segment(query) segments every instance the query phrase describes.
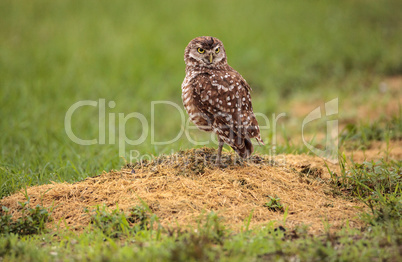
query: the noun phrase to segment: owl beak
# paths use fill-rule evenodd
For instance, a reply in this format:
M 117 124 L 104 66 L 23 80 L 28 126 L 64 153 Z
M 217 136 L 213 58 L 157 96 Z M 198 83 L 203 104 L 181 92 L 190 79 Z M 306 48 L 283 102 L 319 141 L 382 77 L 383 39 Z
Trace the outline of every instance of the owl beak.
M 213 60 L 213 54 L 211 53 L 209 57 L 209 60 L 211 64 Z

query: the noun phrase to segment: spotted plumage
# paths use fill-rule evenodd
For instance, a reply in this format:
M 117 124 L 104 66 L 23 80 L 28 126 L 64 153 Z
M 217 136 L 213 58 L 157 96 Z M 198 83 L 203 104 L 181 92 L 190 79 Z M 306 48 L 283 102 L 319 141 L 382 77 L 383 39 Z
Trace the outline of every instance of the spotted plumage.
M 213 132 L 217 134 L 219 142 L 218 155 L 217 162 L 219 163 L 223 144 L 225 143 L 232 147 L 243 159 L 250 156 L 253 151 L 253 146 L 250 139 L 255 138 L 259 143 L 263 144 L 260 134 L 258 123 L 253 112 L 250 93 L 251 88 L 240 74 L 227 64 L 227 60 L 225 50 L 222 43 L 219 39 L 212 37 L 197 37 L 190 42 L 185 50 L 184 58 L 186 65 L 186 75 L 182 85 L 182 97 L 184 106 L 189 115 L 191 121 L 200 129 L 209 132 Z

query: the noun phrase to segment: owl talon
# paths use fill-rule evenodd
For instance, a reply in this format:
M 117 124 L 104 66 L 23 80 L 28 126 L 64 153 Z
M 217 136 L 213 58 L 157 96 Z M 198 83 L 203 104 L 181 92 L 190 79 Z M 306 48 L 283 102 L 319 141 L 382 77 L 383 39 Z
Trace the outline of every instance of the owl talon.
M 222 163 L 221 159 L 219 159 L 217 158 L 215 162 L 215 166 L 219 168 L 224 168 L 228 167 L 228 165 L 223 163 Z
M 221 161 L 221 157 L 219 156 L 217 156 L 215 163 L 216 166 L 221 167 L 222 165 Z

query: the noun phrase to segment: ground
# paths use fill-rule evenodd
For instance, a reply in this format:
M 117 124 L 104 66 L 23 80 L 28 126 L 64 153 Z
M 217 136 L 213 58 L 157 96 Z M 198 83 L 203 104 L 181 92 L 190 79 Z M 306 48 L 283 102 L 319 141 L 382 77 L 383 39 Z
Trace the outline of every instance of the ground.
M 213 211 L 218 213 L 223 219 L 225 225 L 238 231 L 252 212 L 251 227 L 263 225 L 271 221 L 282 221 L 284 210 L 270 210 L 266 205 L 271 197 L 280 197 L 280 202 L 286 209 L 286 227 L 293 228 L 297 225 L 307 225 L 311 233 L 319 234 L 324 232 L 323 220 L 330 224 L 332 230 L 340 230 L 348 221 L 348 227 L 359 228 L 363 225 L 358 216 L 365 208 L 364 204 L 334 193 L 330 184 L 331 178 L 328 169 L 337 174 L 341 172 L 337 164 L 332 164 L 316 156 L 303 155 L 280 155 L 275 158 L 256 154 L 246 161 L 239 159 L 233 152 L 223 154 L 223 164 L 227 167 L 218 167 L 214 165 L 215 150 L 210 148 L 202 148 L 179 152 L 173 155 L 161 156 L 151 161 L 129 164 L 121 169 L 103 173 L 76 183 L 55 183 L 32 187 L 1 200 L 1 204 L 15 211 L 15 216 L 18 217 L 18 202 L 24 202 L 27 194 L 30 198 L 30 206 L 40 205 L 52 210 L 53 222 L 65 227 L 81 230 L 90 223 L 90 216 L 84 214 L 86 209 L 94 209 L 101 204 L 113 209 L 117 206 L 125 212 L 144 201 L 159 218 L 161 225 L 169 227 L 177 224 L 184 225 L 195 224 L 200 214 Z M 347 152 L 347 156 L 356 162 L 377 160 L 385 158 L 385 153 L 382 149 L 383 144 L 377 143 L 377 147 L 368 151 Z M 402 142 L 397 142 L 387 153 L 388 159 L 401 159 Z

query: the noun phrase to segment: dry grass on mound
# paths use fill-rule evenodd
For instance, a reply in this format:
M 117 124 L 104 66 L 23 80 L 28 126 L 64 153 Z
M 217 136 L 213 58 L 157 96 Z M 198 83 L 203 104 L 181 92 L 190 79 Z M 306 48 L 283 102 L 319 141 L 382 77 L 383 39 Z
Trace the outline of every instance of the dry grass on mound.
M 126 211 L 132 207 L 141 204 L 139 197 L 148 204 L 151 209 L 160 219 L 162 225 L 167 226 L 195 224 L 196 218 L 204 211 L 216 211 L 223 217 L 225 224 L 234 229 L 239 228 L 254 209 L 251 225 L 262 225 L 273 220 L 283 221 L 283 212 L 270 210 L 266 205 L 270 196 L 277 196 L 288 211 L 286 226 L 293 227 L 299 224 L 310 225 L 310 233 L 322 233 L 325 220 L 335 229 L 343 226 L 348 219 L 350 226 L 359 226 L 357 215 L 362 205 L 332 194 L 330 186 L 325 181 L 329 178 L 322 160 L 317 157 L 284 155 L 281 159 L 286 160 L 279 164 L 265 157 L 255 155 L 247 163 L 236 159 L 234 154 L 224 153 L 224 167 L 219 168 L 214 165 L 215 150 L 204 148 L 180 152 L 174 155 L 159 157 L 152 161 L 138 163 L 134 165 L 128 165 L 119 171 L 113 171 L 72 184 L 58 183 L 32 187 L 27 189 L 31 205 L 41 204 L 45 207 L 54 206 L 52 216 L 56 222 L 63 221 L 70 227 L 79 229 L 89 224 L 89 215 L 84 213 L 84 208 L 92 209 L 97 205 L 105 204 L 113 209 L 117 203 L 120 209 Z M 1 200 L 1 204 L 10 208 L 17 218 L 19 214 L 17 203 L 26 201 L 24 194 L 20 192 Z M 65 223 L 59 223 L 62 228 Z M 337 166 L 330 166 L 335 170 Z

